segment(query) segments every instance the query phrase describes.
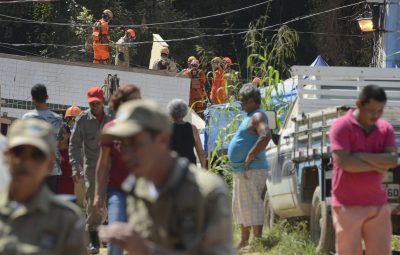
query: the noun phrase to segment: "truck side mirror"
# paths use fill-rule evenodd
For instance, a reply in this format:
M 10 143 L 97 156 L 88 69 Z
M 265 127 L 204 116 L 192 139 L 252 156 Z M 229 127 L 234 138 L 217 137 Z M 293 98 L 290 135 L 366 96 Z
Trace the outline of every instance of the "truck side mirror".
M 265 113 L 267 117 L 268 121 L 268 125 L 271 131 L 272 130 L 273 130 L 277 128 L 277 123 L 276 112 L 274 111 L 265 111 Z

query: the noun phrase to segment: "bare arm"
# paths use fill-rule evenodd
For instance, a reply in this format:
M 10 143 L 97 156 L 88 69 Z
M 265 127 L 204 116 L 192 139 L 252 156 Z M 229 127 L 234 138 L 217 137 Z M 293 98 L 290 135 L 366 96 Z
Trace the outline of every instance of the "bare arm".
M 397 152 L 397 148 L 393 147 L 389 147 L 385 149 L 385 153 L 354 153 L 353 155 L 358 158 L 362 160 L 375 167 L 383 168 L 387 169 L 394 168 L 397 166 L 397 159 L 398 157 Z
M 96 168 L 96 179 L 95 192 L 94 205 L 97 210 L 101 213 L 104 207 L 102 197 L 105 192 L 110 169 L 109 170 L 110 152 L 110 148 L 106 146 L 101 146 Z
M 80 125 L 77 123 L 71 135 L 69 147 L 69 151 L 70 163 L 72 167 L 73 175 L 73 176 L 79 173 L 82 175 L 81 171 L 83 170 L 82 167 L 82 147 L 83 139 L 80 128 Z
M 248 154 L 245 162 L 249 163 L 253 160 L 254 160 L 257 154 L 266 148 L 271 138 L 271 133 L 268 124 L 267 118 L 265 114 L 259 113 L 257 113 L 253 115 L 250 126 L 248 127 L 250 131 L 254 131 L 259 137 L 254 145 L 251 149 Z
M 193 124 L 192 127 L 193 135 L 195 142 L 195 146 L 196 152 L 200 162 L 202 168 L 206 168 L 206 159 L 205 154 L 202 147 L 201 142 L 201 140 L 197 129 Z
M 347 151 L 334 151 L 333 153 L 333 157 L 335 161 L 341 169 L 348 172 L 355 173 L 368 172 L 372 170 L 375 170 L 382 173 L 386 171 L 387 169 L 388 168 L 383 168 L 380 166 L 376 166 L 372 165 L 367 162 L 362 160 L 356 156 Z

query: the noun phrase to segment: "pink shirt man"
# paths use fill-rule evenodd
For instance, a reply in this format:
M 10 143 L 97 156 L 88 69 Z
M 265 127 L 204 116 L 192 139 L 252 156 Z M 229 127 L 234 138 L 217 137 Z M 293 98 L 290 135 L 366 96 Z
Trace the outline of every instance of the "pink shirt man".
M 372 130 L 367 134 L 358 122 L 353 115 L 353 110 L 349 110 L 347 114 L 337 119 L 331 128 L 329 134 L 332 151 L 338 151 L 342 150 L 354 153 L 360 152 L 377 153 L 383 153 L 387 147 L 395 147 L 395 139 L 393 127 L 387 121 L 380 119 L 376 122 Z M 382 186 L 382 175 L 373 169 L 369 172 L 353 173 L 348 172 L 338 167 L 338 163 L 334 162 L 333 176 L 332 181 L 332 207 L 349 206 L 358 206 L 383 205 L 387 203 L 387 198 L 386 193 Z

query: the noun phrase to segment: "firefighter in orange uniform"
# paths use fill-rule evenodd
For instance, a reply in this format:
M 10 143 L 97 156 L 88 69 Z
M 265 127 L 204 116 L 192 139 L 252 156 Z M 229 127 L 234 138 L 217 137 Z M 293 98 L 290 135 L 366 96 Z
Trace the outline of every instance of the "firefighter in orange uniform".
M 108 23 L 113 19 L 113 13 L 107 9 L 102 12 L 102 19 L 96 21 L 93 27 L 93 31 L 92 35 L 93 39 L 93 49 L 94 53 L 93 64 L 107 64 L 110 56 L 109 49 L 110 36 L 109 33 L 109 28 Z
M 197 59 L 193 59 L 195 60 L 192 60 L 189 67 L 184 73 L 184 75 L 185 75 L 191 79 L 190 95 L 189 100 L 189 107 L 190 107 L 201 117 L 203 116 L 204 108 L 204 101 L 206 98 L 206 94 L 204 89 L 204 85 L 206 81 L 206 78 L 203 70 L 199 68 L 199 62 Z
M 212 104 L 221 104 L 225 102 L 226 101 L 225 84 L 224 77 L 223 64 L 223 60 L 219 57 L 214 57 L 211 62 L 213 71 L 213 73 L 212 86 L 210 95 L 210 99 Z

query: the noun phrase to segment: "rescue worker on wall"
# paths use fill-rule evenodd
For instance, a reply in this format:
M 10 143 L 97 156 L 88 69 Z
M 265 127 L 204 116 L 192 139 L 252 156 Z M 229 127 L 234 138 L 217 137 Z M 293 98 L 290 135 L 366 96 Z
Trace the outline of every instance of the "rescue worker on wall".
M 234 76 L 235 71 L 231 69 L 232 64 L 233 64 L 232 60 L 228 57 L 224 57 L 223 60 L 223 64 L 224 76 L 223 74 L 225 84 L 226 84 L 228 95 L 229 96 L 226 98 L 232 99 L 232 97 L 235 101 L 235 93 L 234 89 L 235 85 L 235 74 Z
M 109 28 L 108 23 L 113 19 L 113 13 L 107 9 L 102 12 L 102 19 L 95 22 L 92 28 L 93 48 L 94 55 L 93 62 L 95 64 L 107 64 L 110 56 L 109 51 L 109 45 L 110 41 Z
M 129 53 L 129 48 L 131 47 L 130 43 L 135 39 L 136 35 L 135 31 L 132 29 L 127 29 L 124 36 L 119 39 L 116 44 L 116 48 L 115 65 L 125 67 L 129 67 L 129 58 L 130 60 Z
M 165 71 L 176 73 L 178 70 L 176 66 L 176 63 L 170 59 L 169 58 L 169 48 L 167 47 L 162 47 L 160 51 L 161 58 L 155 61 L 153 65 L 153 70 L 167 70 Z
M 214 57 L 211 62 L 213 73 L 212 85 L 211 89 L 210 98 L 212 104 L 221 104 L 225 102 L 226 101 L 225 84 L 224 77 L 223 64 L 223 60 L 219 57 Z
M 204 89 L 204 85 L 206 81 L 206 78 L 203 70 L 199 68 L 200 62 L 196 59 L 191 61 L 190 67 L 192 68 L 186 70 L 183 75 L 185 75 L 191 79 L 190 95 L 189 100 L 189 107 L 193 109 L 200 117 L 203 117 L 204 107 L 204 101 L 206 98 L 206 94 Z

